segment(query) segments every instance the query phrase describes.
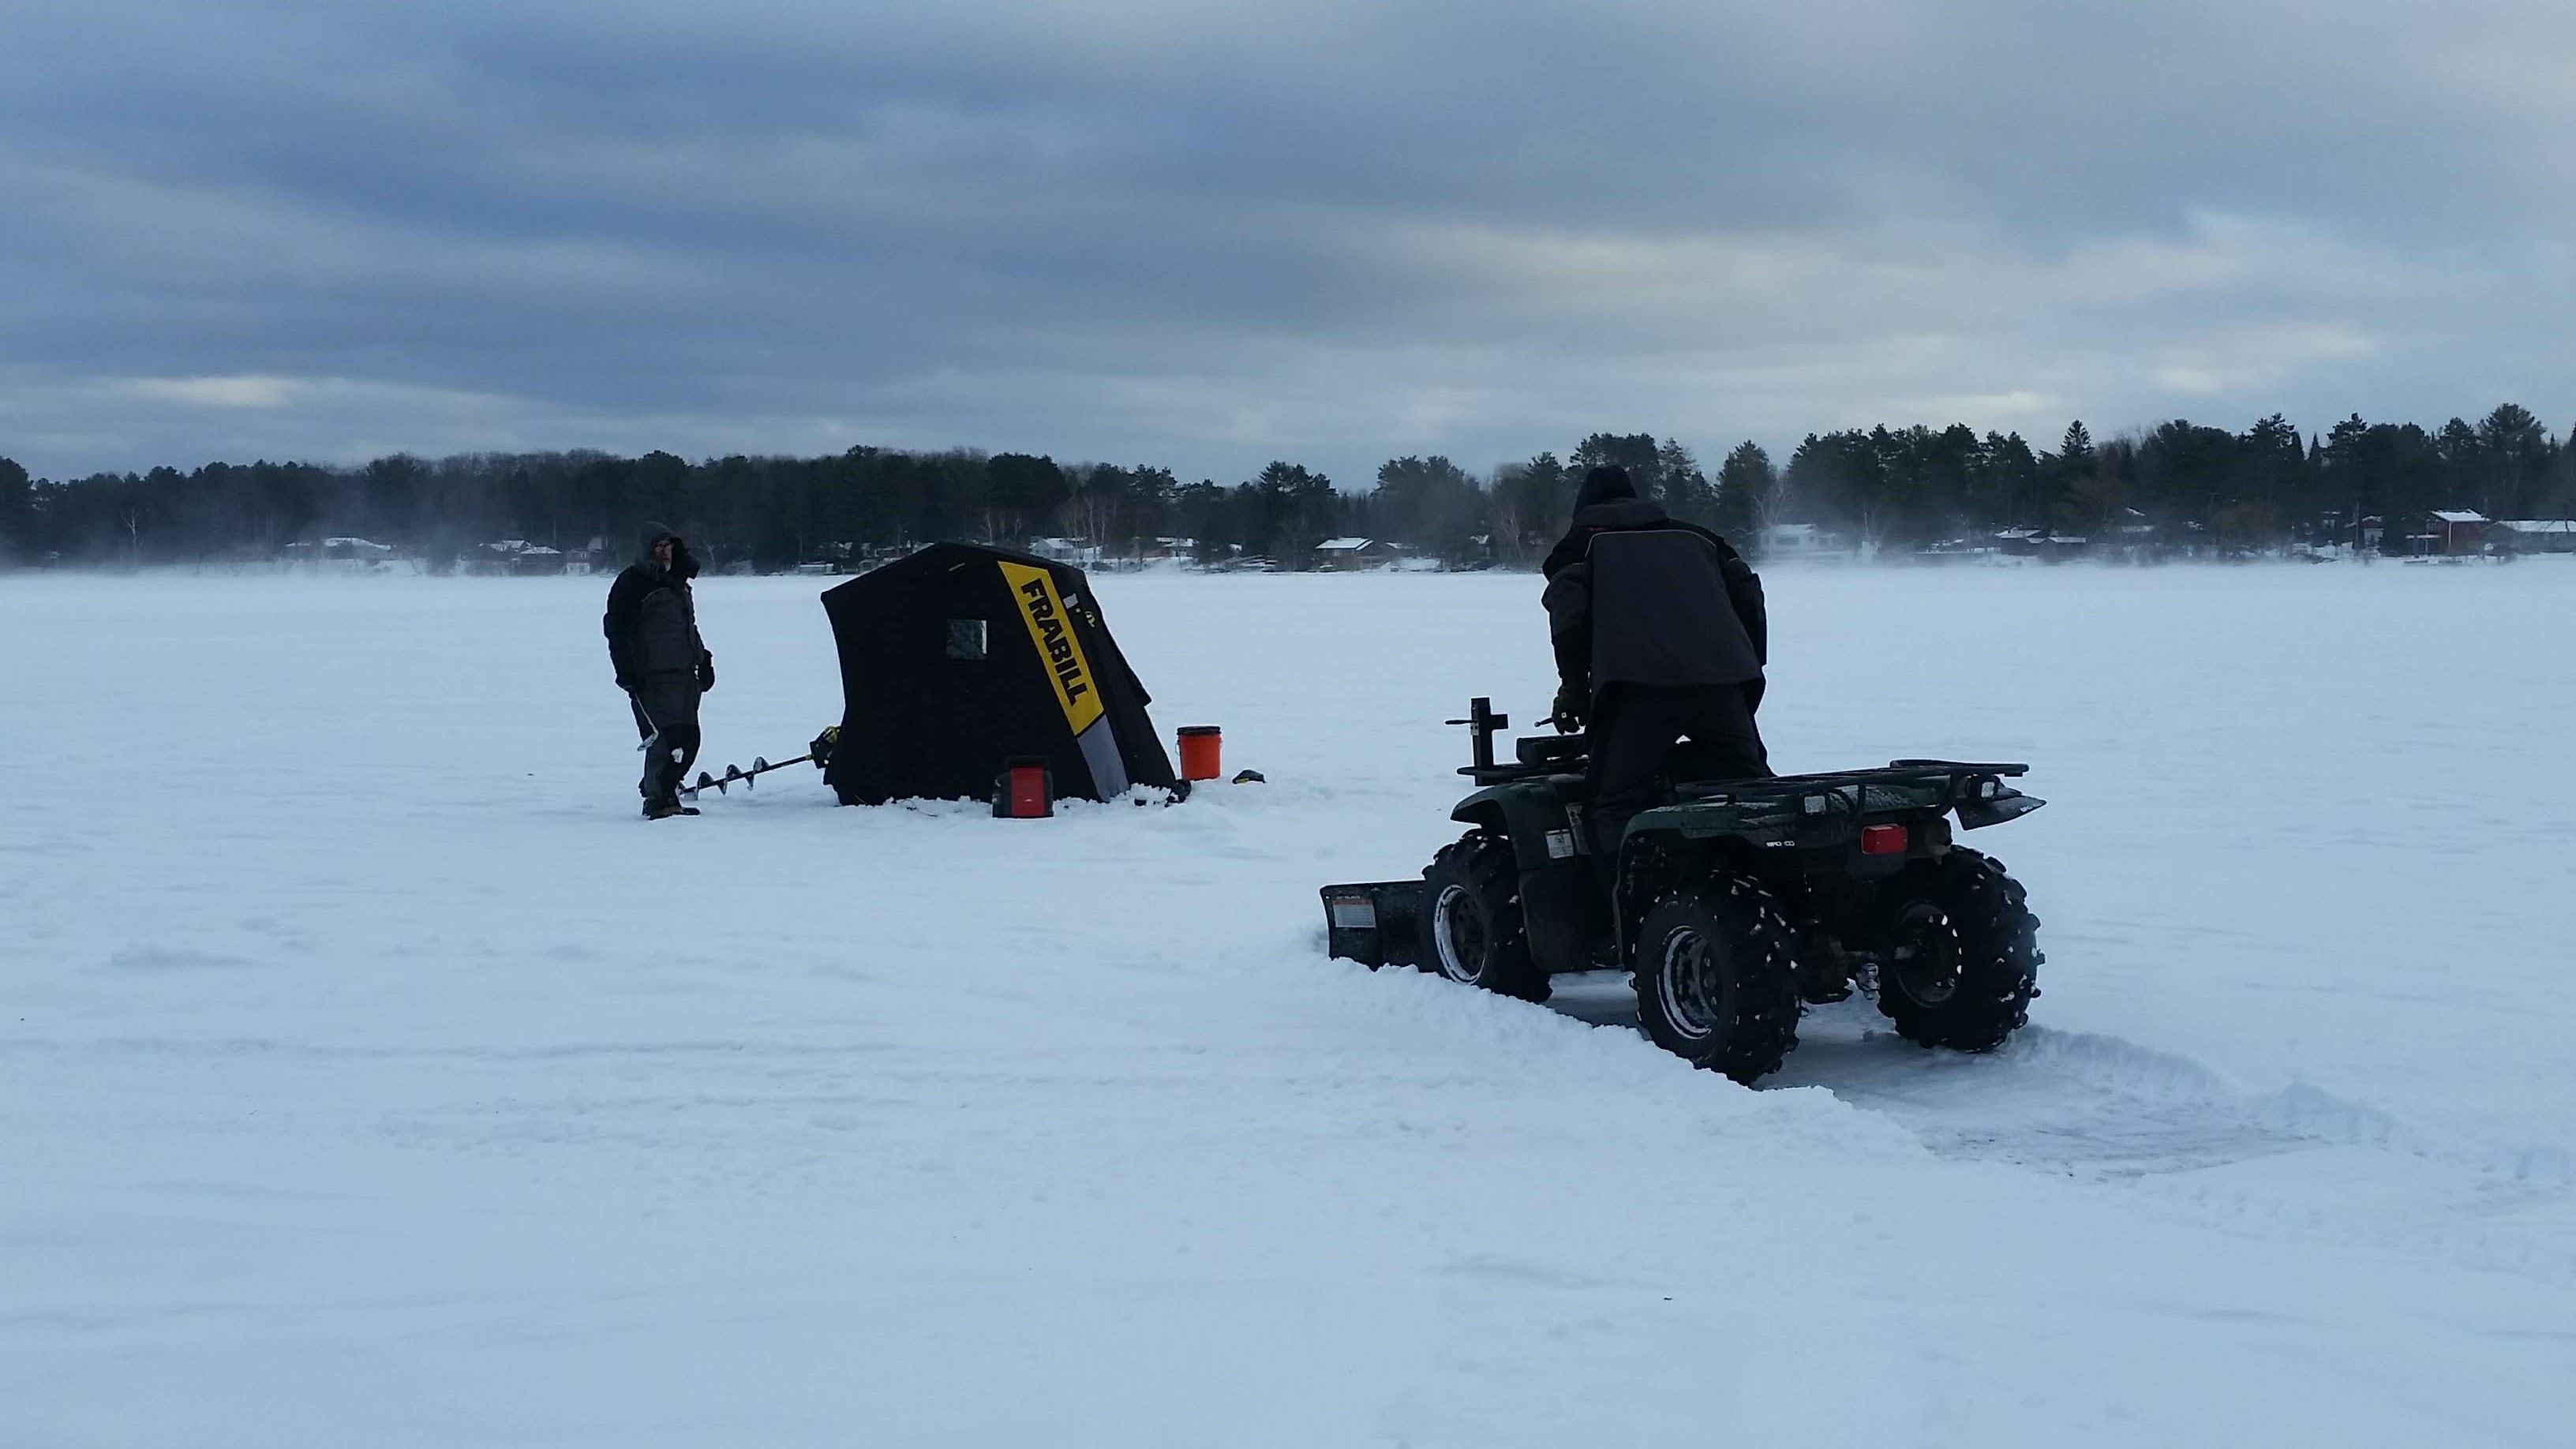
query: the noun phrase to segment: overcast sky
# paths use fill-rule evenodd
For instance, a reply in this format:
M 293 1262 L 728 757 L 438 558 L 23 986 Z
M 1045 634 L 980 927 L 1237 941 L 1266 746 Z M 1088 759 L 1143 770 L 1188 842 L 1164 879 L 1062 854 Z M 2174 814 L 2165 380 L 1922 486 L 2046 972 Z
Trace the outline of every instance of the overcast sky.
M 2433 423 L 2517 400 L 2561 432 L 2576 422 L 2576 6 L 2561 0 L 2162 0 L 1763 0 L 1178 3 L 1174 0 L 351 5 L 163 0 L 27 0 L 0 8 L 0 450 L 43 476 L 209 461 L 557 448 L 813 454 L 858 444 L 1034 451 L 1236 481 L 1283 457 L 1361 487 L 1389 455 L 1442 452 L 1477 470 L 1604 429 L 1678 436 L 1710 461 L 1748 437 L 1784 456 L 1806 432 L 1854 424 L 1963 421 L 2052 443 L 2071 417 L 2106 435 L 2179 415 L 2237 428 L 2278 409 L 2312 432 L 2349 413 Z

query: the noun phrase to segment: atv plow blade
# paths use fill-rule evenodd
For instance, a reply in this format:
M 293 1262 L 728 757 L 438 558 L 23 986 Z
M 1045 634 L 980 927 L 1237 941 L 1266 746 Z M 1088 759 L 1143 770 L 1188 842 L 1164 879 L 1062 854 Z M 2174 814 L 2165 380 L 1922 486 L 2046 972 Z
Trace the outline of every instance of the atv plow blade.
M 1419 880 L 1328 885 L 1320 893 L 1327 915 L 1329 955 L 1356 961 L 1373 969 L 1386 965 L 1414 965 L 1420 958 L 1423 881 Z

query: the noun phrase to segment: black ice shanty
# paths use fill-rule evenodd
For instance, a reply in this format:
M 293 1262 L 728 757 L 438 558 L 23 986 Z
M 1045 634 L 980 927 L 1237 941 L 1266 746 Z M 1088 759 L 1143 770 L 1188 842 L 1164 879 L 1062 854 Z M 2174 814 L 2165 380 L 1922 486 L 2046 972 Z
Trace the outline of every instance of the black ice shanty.
M 825 777 L 843 804 L 876 804 L 903 798 L 989 798 L 1006 763 L 1018 757 L 1045 757 L 1059 796 L 1110 799 L 1137 785 L 1173 787 L 1174 772 L 1146 711 L 1149 697 L 1110 636 L 1082 571 L 1028 554 L 943 541 L 824 592 L 822 599 L 837 639 L 846 711 Z

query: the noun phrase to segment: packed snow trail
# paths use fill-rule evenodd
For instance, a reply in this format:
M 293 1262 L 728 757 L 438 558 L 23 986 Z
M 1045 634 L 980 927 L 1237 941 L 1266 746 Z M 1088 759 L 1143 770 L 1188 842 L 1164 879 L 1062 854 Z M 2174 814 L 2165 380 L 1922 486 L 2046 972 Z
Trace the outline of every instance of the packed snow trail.
M 1317 884 L 1413 871 L 1448 836 L 1464 739 L 1437 724 L 1476 692 L 1526 716 L 1547 699 L 1544 635 L 1528 578 L 1104 578 L 1097 589 L 1164 727 L 1223 723 L 1229 762 L 1270 776 L 1168 809 L 1075 805 L 1051 821 L 994 821 L 972 805 L 842 811 L 792 773 L 683 822 L 634 819 L 630 728 L 604 675 L 591 581 L 0 579 L 20 658 L 0 740 L 24 784 L 0 852 L 0 1443 L 1582 1444 L 1749 1435 L 1789 1444 L 2558 1443 L 2571 1406 L 2570 997 L 2554 922 L 2576 833 L 2554 756 L 2576 681 L 2534 663 L 2526 641 L 2569 625 L 2576 571 L 2518 570 L 1772 574 L 1778 660 L 1765 728 L 1788 768 L 1951 753 L 2028 758 L 2050 809 L 1995 834 L 2044 919 L 2046 997 L 2007 1052 L 1962 1059 L 1888 1041 L 1859 1002 L 1818 1013 L 1784 1074 L 1759 1092 L 1683 1069 L 1616 1022 L 1616 980 L 1567 982 L 1567 1014 L 1323 959 Z M 700 609 L 726 673 L 707 707 L 710 763 L 791 752 L 840 707 L 813 581 L 713 579 Z
M 1874 1009 L 1857 1001 L 1813 1010 L 1801 1025 L 1801 1046 L 1763 1089 L 1815 1085 L 1905 1127 L 1936 1154 L 1991 1161 L 2128 1192 L 2139 1201 L 2231 1231 L 2260 1236 L 2287 1230 L 2310 1240 L 2344 1239 L 2383 1250 L 2564 1282 L 2576 1289 L 2576 1240 L 2566 1210 L 2576 1178 L 2567 1153 L 2546 1148 L 2503 1152 L 2431 1138 L 2379 1110 L 2300 1082 L 2260 1093 L 2231 1085 L 2197 1062 L 2113 1037 L 2030 1026 L 1991 1057 L 1927 1051 L 1894 1035 Z M 1589 1023 L 1636 1029 L 1635 999 L 1623 973 L 1600 972 L 1559 980 L 1553 1009 Z

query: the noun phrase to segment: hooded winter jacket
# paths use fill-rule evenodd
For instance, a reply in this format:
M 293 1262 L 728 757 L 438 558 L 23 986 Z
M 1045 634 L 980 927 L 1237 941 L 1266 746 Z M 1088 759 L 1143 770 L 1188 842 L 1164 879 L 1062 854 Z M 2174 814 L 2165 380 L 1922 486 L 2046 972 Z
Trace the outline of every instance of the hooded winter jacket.
M 678 535 L 656 523 L 643 530 L 641 559 L 620 573 L 610 589 L 602 627 L 620 688 L 637 689 L 651 676 L 687 675 L 696 684 L 711 675 L 711 658 L 698 632 L 689 582 L 698 569 Z M 667 568 L 653 558 L 653 547 L 666 538 L 673 542 L 673 559 Z
M 1767 662 L 1767 616 L 1759 578 L 1723 537 L 1696 525 L 1671 519 L 1659 505 L 1637 498 L 1625 475 L 1597 469 L 1579 493 L 1571 527 L 1543 564 L 1552 639 L 1562 681 L 1587 695 L 1614 681 L 1656 685 L 1755 684 Z

